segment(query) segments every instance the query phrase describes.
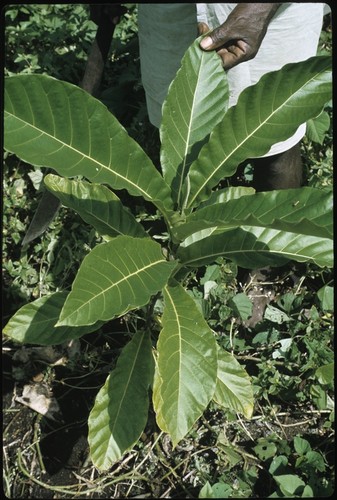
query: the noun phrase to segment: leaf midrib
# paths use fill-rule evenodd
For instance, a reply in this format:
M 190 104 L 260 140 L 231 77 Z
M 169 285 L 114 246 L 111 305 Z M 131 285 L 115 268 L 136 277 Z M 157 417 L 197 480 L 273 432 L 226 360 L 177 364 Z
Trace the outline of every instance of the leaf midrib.
M 179 368 L 178 373 L 179 381 L 177 390 L 178 394 L 177 401 L 177 407 L 176 418 L 178 419 L 180 413 L 181 395 L 181 384 L 182 362 L 182 357 L 181 352 L 182 354 L 181 330 L 181 326 L 179 320 L 179 315 L 177 310 L 175 306 L 174 300 L 169 291 L 168 286 L 167 287 L 166 285 L 165 290 L 169 298 L 173 311 L 177 325 L 178 332 L 177 333 L 179 341 L 179 351 L 177 351 L 179 356 Z
M 76 317 L 79 312 L 83 307 L 87 307 L 91 302 L 95 300 L 102 295 L 106 294 L 107 292 L 117 286 L 121 283 L 128 280 L 132 277 L 143 272 L 147 269 L 156 266 L 157 264 L 167 262 L 163 259 L 160 259 L 145 266 L 140 269 L 138 269 L 134 272 L 129 274 L 118 281 L 112 284 L 98 293 L 88 300 L 84 302 L 71 314 L 65 317 L 61 321 L 56 324 L 56 326 L 64 326 L 64 320 L 70 318 L 75 315 Z M 71 293 L 68 298 L 71 299 Z M 86 292 L 88 290 L 82 290 Z
M 205 187 L 210 180 L 214 175 L 236 152 L 244 144 L 260 129 L 281 109 L 292 99 L 309 84 L 320 76 L 324 74 L 327 70 L 323 70 L 316 73 L 312 78 L 308 80 L 292 94 L 285 101 L 270 114 L 268 116 L 265 120 L 260 123 L 258 127 L 254 128 L 252 132 L 247 136 L 246 136 L 244 140 L 237 144 L 237 145 L 219 165 L 213 169 L 211 174 L 207 177 L 203 183 L 190 200 L 187 205 L 187 208 L 190 208 L 201 192 Z M 202 153 L 203 147 L 200 152 L 199 157 Z M 204 147 L 208 147 L 208 143 L 204 146 Z M 219 125 L 220 127 L 222 122 L 221 121 Z
M 303 255 L 297 252 L 292 252 L 292 253 L 285 251 L 266 248 L 267 249 L 260 249 L 254 248 L 250 250 L 249 249 L 241 250 L 231 250 L 219 252 L 212 252 L 208 254 L 204 254 L 200 257 L 184 261 L 184 265 L 190 265 L 199 261 L 203 261 L 210 258 L 215 259 L 221 256 L 231 254 L 246 254 L 253 253 L 251 254 L 262 253 L 275 254 L 286 257 L 289 256 L 290 258 L 295 255 L 306 259 L 309 257 L 307 255 Z M 327 238 L 319 238 L 324 240 L 331 241 Z M 190 244 L 191 246 L 198 243 L 198 242 Z M 314 260 L 315 260 L 315 257 L 310 257 Z M 218 229 L 215 226 L 214 230 Z M 244 229 L 243 225 L 241 228 Z M 308 245 L 311 246 L 312 244 Z
M 15 120 L 24 124 L 24 126 L 27 126 L 39 132 L 42 136 L 45 135 L 59 144 L 63 147 L 70 149 L 83 158 L 87 159 L 101 168 L 110 174 L 112 173 L 132 186 L 141 192 L 146 198 L 153 199 L 153 197 L 151 196 L 138 185 L 133 182 L 128 178 L 120 174 L 115 170 L 108 167 L 94 158 L 82 152 L 69 144 L 62 141 L 56 137 L 39 128 L 28 122 L 27 122 L 13 114 L 5 111 L 4 115 Z M 20 143 L 21 147 L 24 143 Z M 97 174 L 92 177 L 93 178 L 97 176 Z M 35 139 L 30 139 L 28 142 Z
M 118 406 L 112 431 L 111 432 L 109 443 L 113 442 L 112 441 L 116 442 L 116 441 L 113 436 L 114 436 L 114 431 L 117 424 L 117 422 L 124 400 L 126 397 L 127 391 L 130 386 L 130 381 L 134 373 L 136 364 L 137 364 L 139 353 L 141 349 L 143 338 L 142 338 L 137 347 L 136 355 L 134 356 L 134 360 L 130 368 L 129 375 L 127 381 L 125 385 L 125 390 L 124 390 Z
M 181 202 L 180 198 L 181 198 L 182 189 L 186 167 L 187 161 L 188 152 L 190 145 L 190 138 L 191 136 L 193 119 L 196 105 L 195 105 L 197 97 L 197 90 L 200 83 L 201 70 L 204 57 L 204 53 L 202 53 L 197 75 L 197 79 L 195 87 L 195 91 L 193 93 L 193 97 L 191 107 L 190 117 L 188 125 L 187 134 L 185 144 L 183 162 L 183 166 L 180 179 L 177 198 L 178 204 L 179 206 Z

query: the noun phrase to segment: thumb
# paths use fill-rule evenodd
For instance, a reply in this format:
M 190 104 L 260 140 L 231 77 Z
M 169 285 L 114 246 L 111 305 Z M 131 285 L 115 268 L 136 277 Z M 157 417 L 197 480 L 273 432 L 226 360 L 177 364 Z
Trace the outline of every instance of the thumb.
M 221 26 L 217 27 L 201 40 L 200 45 L 201 48 L 205 50 L 213 50 L 219 48 L 225 44 L 228 40 L 228 38 L 225 34 L 223 29 L 221 24 Z
M 210 36 L 206 36 L 206 37 L 202 39 L 200 43 L 200 47 L 205 50 L 215 49 L 213 42 L 212 38 Z

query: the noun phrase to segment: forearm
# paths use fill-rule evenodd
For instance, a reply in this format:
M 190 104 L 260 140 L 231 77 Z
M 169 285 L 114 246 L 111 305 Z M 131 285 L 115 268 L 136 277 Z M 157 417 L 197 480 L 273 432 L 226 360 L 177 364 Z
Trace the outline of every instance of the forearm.
M 282 4 L 282 3 L 251 3 L 239 3 L 232 11 L 237 13 L 240 11 L 248 11 L 266 19 L 270 20 Z
M 239 3 L 233 10 L 227 19 L 226 23 L 227 29 L 239 29 L 241 35 L 243 27 L 254 26 L 255 30 L 265 33 L 266 30 L 270 22 L 282 3 Z

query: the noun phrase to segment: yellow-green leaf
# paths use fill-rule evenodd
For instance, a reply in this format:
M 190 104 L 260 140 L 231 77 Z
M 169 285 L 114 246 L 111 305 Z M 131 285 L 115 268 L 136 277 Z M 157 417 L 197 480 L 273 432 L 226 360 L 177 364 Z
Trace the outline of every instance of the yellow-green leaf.
M 250 379 L 247 373 L 233 355 L 219 347 L 218 348 L 218 366 L 216 390 L 215 389 L 214 399 L 219 405 L 237 412 L 241 413 L 247 418 L 251 418 L 253 411 L 254 400 L 252 386 Z
M 178 284 L 165 286 L 164 293 L 165 306 L 162 320 L 163 328 L 159 336 L 157 347 L 158 351 L 156 383 L 153 398 L 158 424 L 161 429 L 169 434 L 175 446 L 189 431 L 195 422 L 202 414 L 214 394 L 217 372 L 217 359 L 216 342 L 212 332 L 197 307 L 192 297 Z
M 246 371 L 235 358 L 234 356 L 220 347 L 218 347 L 218 369 L 217 382 L 214 397 L 213 399 L 221 406 L 242 414 L 247 418 L 251 418 L 254 406 L 253 388 L 248 374 Z
M 94 406 L 90 413 L 88 422 L 89 428 L 89 443 L 92 462 L 100 469 L 106 470 L 137 442 L 147 422 L 149 403 L 149 388 L 153 378 L 153 360 L 151 351 L 152 347 L 149 333 L 137 332 L 122 351 L 119 357 L 115 368 L 108 377 L 104 385 L 97 395 Z
M 147 304 L 151 296 L 161 290 L 166 284 L 173 269 L 177 263 L 173 261 L 167 262 L 163 255 L 159 244 L 147 238 L 134 238 L 130 236 L 119 236 L 109 242 L 98 245 L 85 257 L 73 283 L 72 289 L 63 307 L 58 325 L 89 325 L 99 320 L 107 321 L 123 314 L 132 309 Z

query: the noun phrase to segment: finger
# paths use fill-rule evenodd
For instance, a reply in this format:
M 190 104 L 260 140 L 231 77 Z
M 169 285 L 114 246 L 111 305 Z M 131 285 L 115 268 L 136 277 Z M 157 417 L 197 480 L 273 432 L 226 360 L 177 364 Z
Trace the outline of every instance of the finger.
M 240 60 L 234 53 L 230 52 L 226 49 L 221 49 L 221 50 L 217 52 L 220 57 L 222 61 L 222 65 L 225 70 L 228 70 L 239 64 Z
M 221 57 L 222 61 L 223 68 L 226 70 L 230 69 L 235 66 L 242 62 L 247 61 L 249 58 L 247 51 L 248 45 L 243 41 L 238 41 L 237 43 L 221 49 L 217 50 L 217 54 Z
M 203 34 L 205 34 L 210 30 L 209 26 L 205 23 L 203 22 L 199 22 L 198 25 L 198 32 L 199 36 Z

